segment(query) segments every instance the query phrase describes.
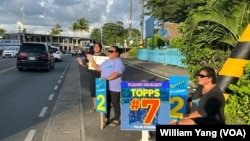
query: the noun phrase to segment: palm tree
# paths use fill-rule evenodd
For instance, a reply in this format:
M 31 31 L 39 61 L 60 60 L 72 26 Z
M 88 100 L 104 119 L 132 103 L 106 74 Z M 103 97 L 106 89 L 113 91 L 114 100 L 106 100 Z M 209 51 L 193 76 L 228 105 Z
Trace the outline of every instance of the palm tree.
M 81 37 L 82 35 L 82 31 L 84 31 L 89 32 L 89 27 L 87 23 L 87 20 L 85 18 L 81 18 L 77 20 L 77 27 L 79 31 L 80 29 L 81 33 Z
M 183 35 L 180 40 L 183 44 L 179 47 L 183 55 L 185 55 L 185 59 L 183 59 L 183 62 L 188 65 L 189 72 L 194 75 L 201 66 L 210 66 L 214 68 L 218 72 L 221 68 L 223 64 L 230 54 L 230 53 L 235 46 L 240 36 L 250 21 L 249 13 L 250 9 L 250 2 L 247 0 L 238 0 L 234 1 L 228 0 L 222 1 L 215 1 L 203 7 L 191 11 L 189 16 L 184 23 L 181 23 L 179 27 L 180 30 Z
M 0 36 L 3 37 L 4 33 L 5 35 L 6 30 L 1 28 L 0 29 Z
M 208 7 L 210 9 L 204 9 L 200 11 L 195 11 L 191 15 L 186 21 L 187 29 L 185 30 L 187 34 L 184 34 L 186 38 L 192 38 L 197 32 L 202 30 L 204 35 L 206 35 L 206 39 L 203 39 L 204 43 L 214 43 L 214 42 L 226 44 L 226 46 L 229 46 L 234 47 L 238 40 L 240 36 L 250 21 L 249 13 L 250 9 L 250 2 L 248 1 L 233 1 L 229 0 L 226 2 L 216 2 Z M 227 9 L 225 7 L 231 7 Z M 205 44 L 200 44 L 203 45 Z
M 51 29 L 50 34 L 53 35 L 60 35 L 63 30 L 61 29 L 61 25 L 58 23 L 56 23 L 54 28 Z
M 79 30 L 78 29 L 78 26 L 76 22 L 74 22 L 70 28 L 74 33 L 74 37 L 75 35 L 75 31 Z

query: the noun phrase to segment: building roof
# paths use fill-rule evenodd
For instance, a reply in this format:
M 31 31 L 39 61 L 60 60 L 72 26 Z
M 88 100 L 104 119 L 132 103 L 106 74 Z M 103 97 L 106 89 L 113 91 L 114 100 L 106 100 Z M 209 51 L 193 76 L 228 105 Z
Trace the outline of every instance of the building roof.
M 177 23 L 173 23 L 165 22 L 164 25 L 164 27 L 168 30 L 169 36 L 165 37 L 169 40 L 176 37 L 180 37 L 182 35 L 177 29 L 178 24 Z

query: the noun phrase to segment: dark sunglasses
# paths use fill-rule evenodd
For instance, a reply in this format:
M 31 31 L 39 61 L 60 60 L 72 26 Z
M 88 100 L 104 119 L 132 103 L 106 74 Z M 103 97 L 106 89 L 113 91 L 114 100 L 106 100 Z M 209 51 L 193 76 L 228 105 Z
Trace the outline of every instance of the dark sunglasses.
M 195 75 L 201 78 L 208 77 L 209 77 L 209 76 L 201 74 L 200 74 Z
M 113 53 L 117 51 L 109 50 L 108 49 L 108 53 Z

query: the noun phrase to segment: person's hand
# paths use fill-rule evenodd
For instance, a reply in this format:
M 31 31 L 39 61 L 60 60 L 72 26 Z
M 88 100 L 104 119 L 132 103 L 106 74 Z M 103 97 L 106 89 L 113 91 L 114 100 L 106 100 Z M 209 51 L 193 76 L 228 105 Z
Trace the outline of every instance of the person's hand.
M 106 78 L 101 76 L 99 79 L 99 80 L 106 79 Z
M 174 120 L 170 120 L 170 125 L 176 125 L 176 122 L 178 121 Z
M 86 56 L 89 61 L 92 62 L 94 61 L 93 56 L 91 54 L 87 54 Z
M 83 64 L 82 59 L 79 57 L 77 57 L 77 61 L 81 66 Z

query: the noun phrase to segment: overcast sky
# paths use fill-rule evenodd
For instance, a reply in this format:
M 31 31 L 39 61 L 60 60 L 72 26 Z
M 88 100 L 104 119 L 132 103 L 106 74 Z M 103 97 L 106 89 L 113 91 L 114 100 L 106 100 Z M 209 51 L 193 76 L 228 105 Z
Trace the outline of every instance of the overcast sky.
M 44 34 L 49 32 L 54 26 L 57 22 L 61 25 L 63 30 L 62 35 L 67 36 L 74 36 L 73 32 L 69 29 L 73 22 L 82 17 L 89 21 L 90 30 L 94 28 L 99 28 L 105 23 L 120 21 L 124 23 L 125 28 L 129 27 L 130 11 L 130 0 L 0 0 L 0 28 L 4 29 L 9 33 L 14 33 L 18 32 L 17 22 L 22 22 L 28 33 L 37 33 Z M 132 9 L 132 27 L 139 28 L 140 26 L 140 16 L 141 6 L 138 0 L 133 0 Z M 89 33 L 84 32 L 82 37 L 89 37 Z

